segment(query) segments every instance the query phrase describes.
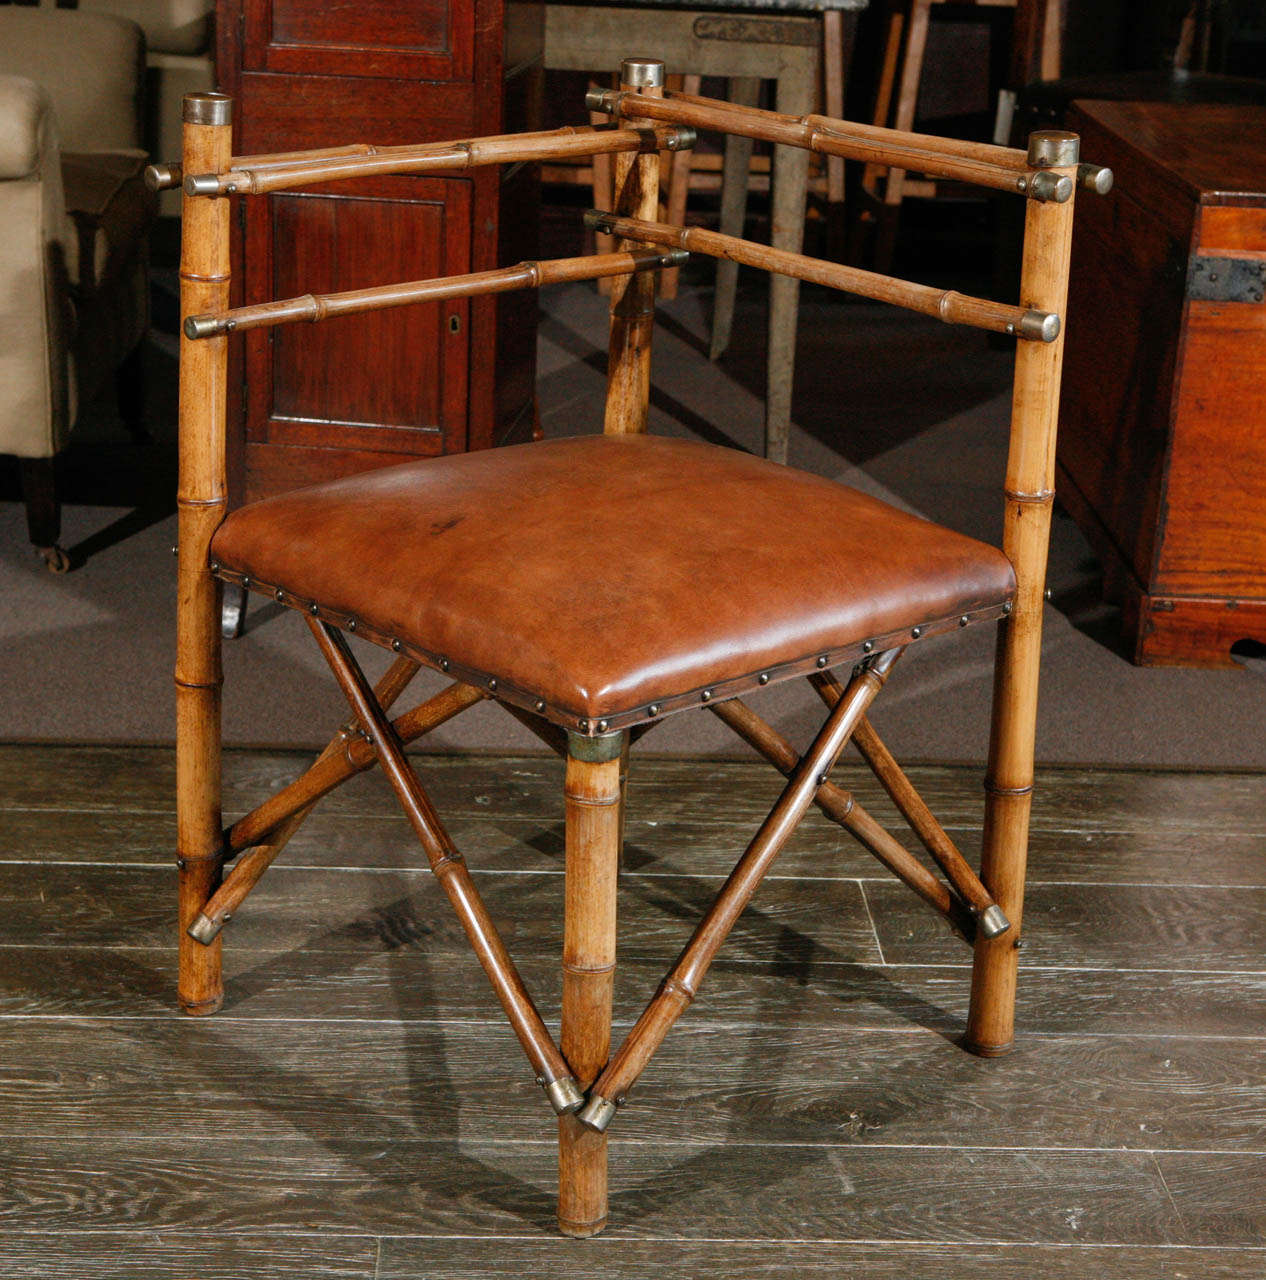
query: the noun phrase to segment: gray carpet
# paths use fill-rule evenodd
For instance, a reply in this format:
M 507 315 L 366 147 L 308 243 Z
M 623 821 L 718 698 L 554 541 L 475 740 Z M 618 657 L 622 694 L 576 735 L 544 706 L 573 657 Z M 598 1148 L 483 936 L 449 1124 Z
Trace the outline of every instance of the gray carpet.
M 20 505 L 0 501 L 0 740 L 166 743 L 172 739 L 174 569 L 171 494 L 174 344 L 161 334 L 152 347 L 154 446 L 125 444 L 106 407 L 90 413 L 64 463 L 69 496 L 64 541 L 84 562 L 62 579 L 45 573 L 28 550 Z M 995 539 L 1000 526 L 1010 356 L 988 348 L 980 335 L 889 309 L 807 291 L 802 306 L 792 463 L 856 485 L 968 533 Z M 1059 513 L 1053 543 L 1038 754 L 1043 762 L 1266 768 L 1266 661 L 1249 656 L 1242 671 L 1136 669 L 1117 652 L 1115 612 L 1100 603 L 1097 565 L 1074 525 Z M 734 348 L 715 366 L 702 353 L 711 291 L 697 283 L 666 307 L 656 343 L 652 429 L 755 450 L 761 440 L 764 298 L 754 284 L 742 291 Z M 225 738 L 231 744 L 318 746 L 346 714 L 300 619 L 273 606 L 255 604 L 247 634 L 225 648 Z M 986 744 L 993 639 L 984 627 L 915 647 L 877 706 L 874 720 L 899 755 L 916 760 L 981 760 Z M 549 436 L 599 430 L 605 360 L 606 306 L 588 286 L 547 292 L 540 341 L 541 418 Z M 516 751 L 537 749 L 536 741 L 494 706 L 483 706 L 445 728 L 430 741 L 433 749 Z M 663 723 L 641 750 L 743 755 L 747 750 L 707 713 L 685 713 Z M 808 740 L 821 708 L 800 681 L 763 691 L 754 704 L 798 743 Z M 4 476 L 3 497 L 15 498 L 12 476 Z

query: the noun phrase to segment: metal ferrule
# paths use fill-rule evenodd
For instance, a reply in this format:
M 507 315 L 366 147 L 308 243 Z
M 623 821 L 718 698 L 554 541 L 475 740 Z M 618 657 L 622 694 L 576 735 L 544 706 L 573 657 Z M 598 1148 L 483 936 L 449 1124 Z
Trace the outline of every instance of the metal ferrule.
M 191 938 L 203 945 L 210 945 L 220 933 L 223 927 L 224 921 L 215 921 L 200 912 L 186 931 Z
M 191 340 L 203 339 L 213 337 L 225 331 L 226 325 L 222 319 L 213 315 L 186 316 L 183 326 L 185 336 Z
M 1032 176 L 1029 185 L 1029 193 L 1032 198 L 1040 202 L 1065 203 L 1073 196 L 1074 182 L 1069 176 L 1044 170 Z
M 602 232 L 610 232 L 615 221 L 616 215 L 610 212 L 594 209 L 585 212 L 583 216 L 583 224 L 586 229 Z
M 682 249 L 675 249 L 667 251 L 660 255 L 659 264 L 666 268 L 674 268 L 682 266 L 689 260 L 690 254 L 688 250 Z
M 618 758 L 622 751 L 625 734 L 622 730 L 593 736 L 568 731 L 568 754 L 573 758 L 581 761 L 596 763 L 606 762 Z
M 144 172 L 144 180 L 147 187 L 153 191 L 160 191 L 180 186 L 182 181 L 182 170 L 179 163 L 157 164 L 147 166 Z
M 697 142 L 697 131 L 691 126 L 677 126 L 665 141 L 665 149 L 671 152 L 693 150 Z
M 555 1113 L 559 1115 L 574 1113 L 582 1108 L 585 1102 L 585 1098 L 576 1081 L 570 1075 L 543 1083 L 544 1091 Z
M 599 1133 L 605 1132 L 615 1115 L 617 1109 L 614 1102 L 595 1094 L 591 1095 L 587 1103 L 577 1114 L 577 1119 L 587 1127 Z
M 590 89 L 585 96 L 585 105 L 589 111 L 616 115 L 621 95 L 616 91 L 604 89 Z
M 183 179 L 182 186 L 184 193 L 190 196 L 216 196 L 220 194 L 220 180 L 217 174 L 204 174 L 202 175 L 186 175 Z
M 980 935 L 987 939 L 992 939 L 1010 930 L 1011 924 L 1002 909 L 995 903 L 976 914 Z
M 1114 184 L 1114 174 L 1110 168 L 1080 162 L 1077 167 L 1077 186 L 1100 195 L 1105 195 L 1110 192 Z
M 184 95 L 182 107 L 182 118 L 185 123 L 200 125 L 219 126 L 230 124 L 232 120 L 232 98 L 224 94 L 213 92 L 197 92 Z
M 1029 309 L 1021 318 L 1016 328 L 1017 336 L 1023 339 L 1049 343 L 1054 341 L 1060 333 L 1061 321 L 1058 314 Z
M 622 61 L 620 73 L 621 83 L 634 89 L 655 88 L 662 88 L 665 82 L 665 64 L 661 59 L 643 58 L 627 58 Z
M 1078 164 L 1080 140 L 1077 134 L 1063 130 L 1041 130 L 1028 135 L 1027 163 L 1034 168 L 1046 168 L 1062 167 Z

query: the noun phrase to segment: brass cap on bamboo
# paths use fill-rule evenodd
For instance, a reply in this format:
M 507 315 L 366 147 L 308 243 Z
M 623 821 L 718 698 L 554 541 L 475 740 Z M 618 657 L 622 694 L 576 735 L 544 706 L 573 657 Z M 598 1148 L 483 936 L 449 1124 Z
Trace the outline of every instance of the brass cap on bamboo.
M 232 97 L 221 93 L 205 91 L 186 94 L 183 99 L 183 107 L 182 118 L 185 123 L 212 126 L 221 126 L 230 124 L 232 120 Z
M 200 913 L 186 930 L 188 936 L 203 945 L 210 945 L 220 933 L 223 927 L 223 921 L 217 922 L 204 914 Z
M 1027 160 L 1029 165 L 1035 168 L 1061 167 L 1076 164 L 1079 159 L 1080 135 L 1064 130 L 1041 130 L 1030 134 L 1028 139 Z
M 1110 192 L 1114 184 L 1114 172 L 1109 168 L 1086 163 L 1079 163 L 1077 169 L 1077 186 L 1103 196 Z
M 616 1104 L 596 1094 L 591 1096 L 586 1104 L 577 1114 L 577 1119 L 587 1127 L 599 1133 L 605 1132 L 616 1113 Z
M 592 736 L 568 731 L 568 753 L 572 758 L 586 762 L 599 763 L 617 759 L 622 752 L 625 735 L 623 731 L 617 731 Z
M 676 126 L 669 134 L 664 143 L 665 149 L 671 152 L 693 150 L 697 142 L 697 131 L 691 126 Z
M 200 175 L 187 175 L 183 178 L 182 187 L 186 195 L 193 196 L 212 196 L 220 194 L 220 181 L 217 174 L 202 174 Z
M 144 172 L 144 180 L 147 187 L 153 191 L 160 191 L 177 187 L 181 184 L 182 176 L 181 166 L 176 163 L 171 164 L 158 164 L 147 166 Z
M 573 1113 L 581 1109 L 585 1102 L 585 1098 L 576 1081 L 570 1075 L 547 1082 L 543 1086 L 547 1097 L 555 1113 L 560 1115 Z
M 1044 170 L 1032 176 L 1029 185 L 1029 193 L 1033 199 L 1042 202 L 1064 203 L 1071 199 L 1074 189 L 1074 182 L 1069 176 Z
M 1011 924 L 1002 909 L 995 903 L 976 914 L 979 932 L 984 938 L 989 939 L 996 937 L 1010 930 Z
M 183 325 L 184 335 L 191 340 L 197 340 L 213 337 L 224 331 L 226 324 L 216 315 L 208 315 L 187 316 Z
M 1060 333 L 1061 323 L 1059 314 L 1043 312 L 1035 309 L 1029 309 L 1021 318 L 1016 329 L 1017 336 L 1023 339 L 1049 343 L 1054 341 Z
M 627 58 L 622 61 L 620 75 L 621 83 L 635 89 L 650 88 L 662 88 L 665 81 L 665 64 L 661 59 L 644 58 Z

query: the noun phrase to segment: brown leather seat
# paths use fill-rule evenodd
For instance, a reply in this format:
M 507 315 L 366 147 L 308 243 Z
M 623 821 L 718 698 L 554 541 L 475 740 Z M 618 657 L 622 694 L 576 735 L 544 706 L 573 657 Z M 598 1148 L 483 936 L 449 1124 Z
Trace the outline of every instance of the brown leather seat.
M 581 731 L 604 731 L 815 668 L 852 660 L 864 652 L 1002 614 L 1014 590 L 1014 571 L 1002 552 L 823 478 L 720 447 L 641 435 L 572 438 L 405 464 L 263 500 L 234 512 L 216 534 L 210 553 L 219 573 L 343 625 L 352 617 L 358 630 Z

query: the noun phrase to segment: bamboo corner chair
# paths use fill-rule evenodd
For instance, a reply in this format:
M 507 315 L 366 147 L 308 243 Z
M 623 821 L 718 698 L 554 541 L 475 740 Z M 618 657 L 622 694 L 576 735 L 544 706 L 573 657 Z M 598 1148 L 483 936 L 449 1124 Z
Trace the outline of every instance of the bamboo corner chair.
M 801 817 L 816 802 L 975 947 L 967 1048 L 996 1055 L 1010 1047 L 1033 764 L 1037 678 L 1074 187 L 1104 185 L 1104 173 L 1079 164 L 1074 134 L 1036 133 L 1027 153 L 812 117 L 799 119 L 663 91 L 663 63 L 642 58 L 623 63 L 621 89 L 590 94 L 590 106 L 616 118 L 614 126 L 406 147 L 232 157 L 229 98 L 205 93 L 185 98 L 182 164 L 151 171 L 154 186 L 183 184 L 177 700 L 180 1003 L 189 1014 L 213 1014 L 222 1000 L 220 931 L 321 796 L 377 762 L 388 777 L 559 1120 L 559 1226 L 572 1236 L 595 1235 L 607 1220 L 607 1126 L 670 1028 L 695 995 L 713 957 Z M 693 249 L 1018 337 L 1002 552 L 826 480 L 724 448 L 645 436 L 655 271 L 680 262 Z M 226 514 L 225 457 L 227 336 L 234 330 L 601 275 L 613 277 L 605 433 L 410 463 L 260 501 Z M 343 178 L 602 153 L 616 156 L 616 210 L 588 215 L 591 225 L 619 238 L 619 252 L 230 309 L 230 199 Z M 659 151 L 688 143 L 696 126 L 982 184 L 1028 198 L 1021 307 L 983 301 L 656 220 Z M 697 707 L 715 714 L 790 780 L 625 1042 L 610 1054 L 623 773 L 629 745 L 667 715 Z M 487 697 L 497 701 L 566 759 L 562 1040 L 554 1042 L 404 750 L 406 744 Z M 220 583 L 233 582 L 301 611 L 355 714 L 304 775 L 225 830 L 220 813 Z M 935 633 L 1001 620 L 981 874 L 972 870 L 865 719 L 905 647 Z M 850 736 L 946 877 L 939 879 L 828 778 Z M 803 756 L 740 700 L 748 690 L 806 674 L 828 708 L 824 726 Z M 387 712 L 423 664 L 455 677 L 441 693 L 391 720 Z M 342 634 L 350 631 L 398 655 L 372 689 Z

